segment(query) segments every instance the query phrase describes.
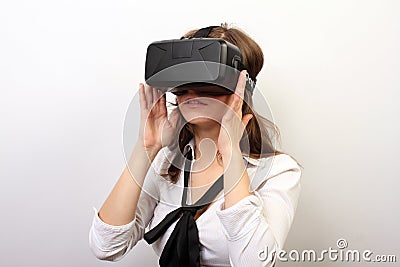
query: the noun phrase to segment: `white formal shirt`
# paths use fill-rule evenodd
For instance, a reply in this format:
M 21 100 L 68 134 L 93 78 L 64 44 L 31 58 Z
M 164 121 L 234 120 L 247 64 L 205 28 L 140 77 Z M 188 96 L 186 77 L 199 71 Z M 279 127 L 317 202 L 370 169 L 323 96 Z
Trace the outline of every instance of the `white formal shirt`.
M 300 185 L 301 169 L 293 158 L 286 154 L 280 154 L 269 158 L 253 159 L 245 155 L 243 157 L 254 194 L 244 198 L 233 206 L 223 209 L 223 192 L 196 221 L 199 233 L 200 249 L 200 266 L 230 266 L 239 267 L 262 266 L 272 266 L 276 260 L 276 253 L 282 249 L 293 220 L 300 191 Z M 97 209 L 94 207 L 94 216 L 89 235 L 89 244 L 95 256 L 101 260 L 115 261 L 119 260 L 127 254 L 143 237 L 144 233 L 158 225 L 168 213 L 181 206 L 181 202 L 183 190 L 183 170 L 175 185 L 159 174 L 166 173 L 170 163 L 167 159 L 171 160 L 171 151 L 165 147 L 159 151 L 147 173 L 139 199 L 135 217 L 129 224 L 118 226 L 113 226 L 105 223 L 99 218 Z M 176 220 L 167 230 L 152 246 L 156 254 L 160 256 L 165 245 L 177 222 Z M 190 146 L 194 155 L 194 138 L 185 146 L 184 155 Z M 188 204 L 192 204 L 190 190 L 188 190 Z

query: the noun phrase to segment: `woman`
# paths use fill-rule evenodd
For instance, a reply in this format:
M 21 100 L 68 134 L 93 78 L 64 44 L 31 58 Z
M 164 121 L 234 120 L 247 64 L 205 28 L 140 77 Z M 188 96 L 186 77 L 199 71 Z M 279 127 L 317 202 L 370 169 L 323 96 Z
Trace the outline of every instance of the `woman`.
M 251 94 L 245 88 L 247 71 L 241 71 L 234 94 L 225 93 L 213 94 L 217 88 L 212 86 L 201 88 L 182 87 L 176 94 L 176 106 L 168 119 L 165 96 L 160 91 L 143 84 L 139 84 L 141 119 L 138 141 L 123 173 L 99 211 L 96 210 L 89 236 L 90 247 L 98 259 L 113 261 L 121 259 L 142 238 L 153 245 L 156 254 L 160 256 L 160 266 L 273 266 L 276 260 L 276 253 L 282 248 L 293 220 L 299 194 L 301 170 L 295 160 L 288 155 L 274 149 L 268 130 L 277 131 L 275 126 L 252 110 Z M 242 53 L 244 64 L 256 76 L 263 66 L 263 54 L 259 46 L 243 32 L 225 24 L 211 30 L 207 37 L 224 39 L 238 47 Z M 185 37 L 191 37 L 197 30 L 186 33 Z M 185 171 L 181 171 L 183 160 Z M 145 229 L 151 229 L 145 235 Z

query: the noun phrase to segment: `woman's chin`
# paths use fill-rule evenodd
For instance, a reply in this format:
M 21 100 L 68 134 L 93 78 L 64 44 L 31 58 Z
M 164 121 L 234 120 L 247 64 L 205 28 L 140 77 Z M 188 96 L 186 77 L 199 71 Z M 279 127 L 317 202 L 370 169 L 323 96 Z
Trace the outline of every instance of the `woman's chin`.
M 212 124 L 220 124 L 216 119 L 203 117 L 195 117 L 193 118 L 185 118 L 187 122 L 193 125 L 201 126 L 204 125 L 204 126 Z

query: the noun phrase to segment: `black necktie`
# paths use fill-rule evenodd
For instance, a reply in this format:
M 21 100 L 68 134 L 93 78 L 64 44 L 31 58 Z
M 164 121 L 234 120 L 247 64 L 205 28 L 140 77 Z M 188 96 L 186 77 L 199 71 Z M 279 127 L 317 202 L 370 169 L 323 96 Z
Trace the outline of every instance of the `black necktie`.
M 171 212 L 155 227 L 144 235 L 146 242 L 150 244 L 154 243 L 180 216 L 180 218 L 175 227 L 164 248 L 159 261 L 160 267 L 200 267 L 200 246 L 198 234 L 198 230 L 194 216 L 198 210 L 203 208 L 209 204 L 219 193 L 223 188 L 223 173 L 214 183 L 209 189 L 194 205 L 186 205 L 187 192 L 191 166 L 190 162 L 192 159 L 191 149 L 189 147 L 189 150 L 185 157 L 189 160 L 185 160 L 184 169 L 184 188 L 182 198 L 181 207 Z

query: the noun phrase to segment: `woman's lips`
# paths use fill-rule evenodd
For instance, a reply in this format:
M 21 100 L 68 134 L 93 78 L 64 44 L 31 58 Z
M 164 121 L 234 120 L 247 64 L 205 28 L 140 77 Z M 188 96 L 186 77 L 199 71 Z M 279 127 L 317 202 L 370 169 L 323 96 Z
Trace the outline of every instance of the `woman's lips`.
M 206 106 L 207 104 L 196 99 L 188 99 L 190 100 L 186 100 L 183 104 L 190 107 L 197 107 Z

